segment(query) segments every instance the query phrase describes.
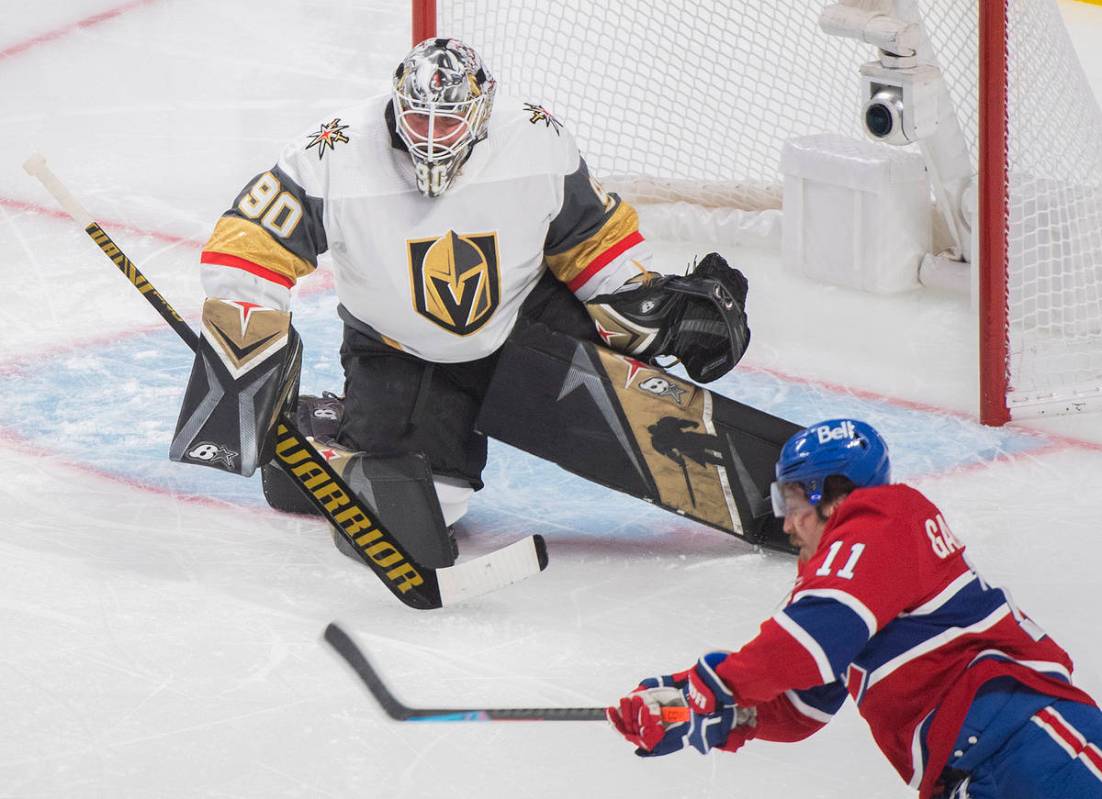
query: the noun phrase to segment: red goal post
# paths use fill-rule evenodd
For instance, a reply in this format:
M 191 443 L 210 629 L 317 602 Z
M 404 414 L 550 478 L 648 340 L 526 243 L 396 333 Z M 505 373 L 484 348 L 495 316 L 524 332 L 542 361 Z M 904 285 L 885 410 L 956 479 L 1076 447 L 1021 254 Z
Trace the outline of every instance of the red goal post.
M 979 146 L 981 152 L 1002 156 L 981 158 L 978 165 L 980 222 L 978 234 L 981 257 L 979 275 L 979 323 L 980 419 L 986 425 L 1001 426 L 1011 419 L 1007 401 L 1009 384 L 1007 246 L 1008 202 L 1007 153 L 1007 3 L 980 1 L 979 28 L 987 34 L 979 37 L 979 86 L 983 87 L 979 109 Z
M 688 200 L 702 206 L 756 210 L 782 207 L 780 149 L 787 138 L 825 132 L 863 138 L 857 68 L 878 56 L 874 46 L 825 34 L 817 14 L 832 3 L 801 0 L 613 0 L 606 5 L 572 0 L 412 0 L 414 42 L 439 34 L 461 37 L 480 50 L 504 91 L 545 100 L 571 124 L 593 171 L 634 201 Z M 973 166 L 971 221 L 975 300 L 979 315 L 979 414 L 984 423 L 999 425 L 1016 418 L 1102 408 L 1102 113 L 1080 66 L 1054 0 L 881 0 L 880 6 L 909 21 L 918 20 L 947 86 Z M 735 109 L 725 118 L 718 109 Z

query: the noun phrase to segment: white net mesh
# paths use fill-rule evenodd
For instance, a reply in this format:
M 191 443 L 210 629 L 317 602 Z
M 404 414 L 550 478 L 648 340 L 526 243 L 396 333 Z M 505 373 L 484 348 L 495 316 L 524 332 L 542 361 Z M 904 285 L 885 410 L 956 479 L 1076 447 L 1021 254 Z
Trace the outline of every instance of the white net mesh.
M 688 200 L 701 205 L 751 209 L 778 208 L 781 201 L 780 153 L 785 139 L 828 131 L 862 137 L 858 66 L 876 57 L 874 47 L 824 34 L 817 23 L 823 0 L 751 0 L 739 3 L 666 0 L 596 3 L 591 0 L 439 0 L 438 32 L 469 40 L 482 54 L 505 92 L 546 103 L 574 132 L 593 172 L 637 202 Z M 1043 401 L 1069 402 L 1101 394 L 1102 373 L 1102 117 L 1079 66 L 1054 0 L 1010 0 L 1009 71 L 1010 276 L 1009 291 L 1011 406 L 1019 409 Z M 970 146 L 974 165 L 978 163 L 978 16 L 976 3 L 965 0 L 918 0 L 917 5 Z
M 689 198 L 701 204 L 755 208 L 780 207 L 780 152 L 785 138 L 817 132 L 846 132 L 859 136 L 857 67 L 874 56 L 871 47 L 826 36 L 818 29 L 816 3 L 787 1 L 767 4 L 768 14 L 746 13 L 748 4 L 689 0 L 639 0 L 601 4 L 586 0 L 439 0 L 439 33 L 460 37 L 477 47 L 498 80 L 502 91 L 544 102 L 575 132 L 590 167 L 609 183 L 664 200 Z
M 1011 80 L 1009 84 L 1009 292 L 1011 405 L 1050 398 L 1065 404 L 1096 398 L 1102 385 L 1102 304 L 1099 292 L 1102 278 L 1102 119 L 1054 3 L 1011 1 L 1008 51 Z

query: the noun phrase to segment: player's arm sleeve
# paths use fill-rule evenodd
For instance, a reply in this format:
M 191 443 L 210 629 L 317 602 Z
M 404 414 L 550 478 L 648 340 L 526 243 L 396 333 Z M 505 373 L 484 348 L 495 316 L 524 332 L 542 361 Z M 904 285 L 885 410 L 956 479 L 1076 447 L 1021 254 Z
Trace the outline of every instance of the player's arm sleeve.
M 867 615 L 851 603 L 832 596 L 798 595 L 789 605 L 762 624 L 758 635 L 739 650 L 729 656 L 716 667 L 716 673 L 731 688 L 739 705 L 756 706 L 771 701 L 790 690 L 799 691 L 833 683 L 844 677 L 847 669 L 875 632 L 875 626 L 870 628 Z
M 201 255 L 201 280 L 207 296 L 252 302 L 266 307 L 288 310 L 290 302 L 290 290 L 298 280 L 316 269 L 318 256 L 326 251 L 328 246 L 323 220 L 323 199 L 309 193 L 293 175 L 293 168 L 285 158 L 250 181 L 219 220 Z
M 590 176 L 585 160 L 579 156 L 577 168 L 563 178 L 563 201 L 559 211 L 550 224 L 544 247 L 546 262 L 551 272 L 583 302 L 602 293 L 614 291 L 629 280 L 650 271 L 651 252 L 639 230 L 637 210 L 614 193 L 606 193 L 597 181 Z
M 849 531 L 839 526 L 838 535 L 829 547 L 822 547 L 802 570 L 808 576 L 786 606 L 763 624 L 757 637 L 716 666 L 716 673 L 731 687 L 740 704 L 755 705 L 771 700 L 790 689 L 801 690 L 845 680 L 850 666 L 877 632 L 901 612 L 910 600 L 915 556 L 908 548 L 909 537 L 899 535 L 892 521 L 870 506 Z M 847 502 L 860 502 L 855 496 Z
M 822 729 L 833 718 L 844 702 L 846 691 L 840 680 L 829 684 L 803 690 L 788 690 L 772 700 L 755 706 L 756 716 L 754 725 L 746 729 L 736 729 L 721 748 L 733 751 L 741 747 L 746 740 L 757 739 L 779 742 L 793 742 L 805 739 Z

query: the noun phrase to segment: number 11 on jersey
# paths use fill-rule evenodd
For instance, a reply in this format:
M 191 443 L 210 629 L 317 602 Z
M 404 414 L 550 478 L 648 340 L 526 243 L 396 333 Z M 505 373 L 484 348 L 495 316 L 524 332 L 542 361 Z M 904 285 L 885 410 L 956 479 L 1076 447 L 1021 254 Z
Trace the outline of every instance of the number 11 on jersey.
M 855 568 L 865 548 L 864 543 L 855 543 L 850 546 L 848 559 L 835 576 L 848 580 L 853 578 Z M 832 572 L 833 563 L 844 544 L 842 541 L 835 541 L 830 546 L 826 558 L 821 566 L 816 572 L 816 576 L 829 576 Z

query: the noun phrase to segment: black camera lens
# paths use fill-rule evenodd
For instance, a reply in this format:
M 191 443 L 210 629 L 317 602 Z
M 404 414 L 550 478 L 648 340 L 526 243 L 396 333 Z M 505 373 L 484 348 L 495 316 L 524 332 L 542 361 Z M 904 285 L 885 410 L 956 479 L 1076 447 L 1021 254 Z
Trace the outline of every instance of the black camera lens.
M 866 108 L 865 117 L 865 124 L 868 131 L 874 136 L 878 138 L 883 138 L 887 136 L 892 132 L 893 126 L 893 121 L 892 114 L 889 108 L 882 103 L 873 103 Z

